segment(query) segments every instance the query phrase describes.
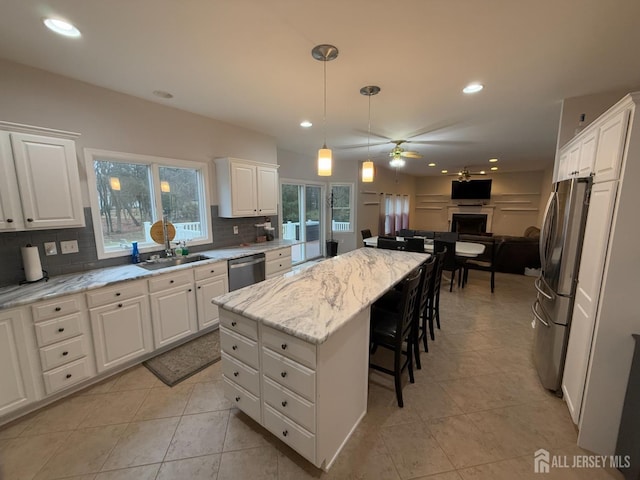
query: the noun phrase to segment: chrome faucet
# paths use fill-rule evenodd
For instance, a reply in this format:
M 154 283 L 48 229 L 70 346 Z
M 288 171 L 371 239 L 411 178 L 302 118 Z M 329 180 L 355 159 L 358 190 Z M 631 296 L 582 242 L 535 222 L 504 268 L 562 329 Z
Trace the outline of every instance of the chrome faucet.
M 165 213 L 162 218 L 163 226 L 163 233 L 165 244 L 165 254 L 166 258 L 170 258 L 173 256 L 173 252 L 171 248 L 170 241 L 168 237 L 168 229 L 167 227 L 168 217 Z

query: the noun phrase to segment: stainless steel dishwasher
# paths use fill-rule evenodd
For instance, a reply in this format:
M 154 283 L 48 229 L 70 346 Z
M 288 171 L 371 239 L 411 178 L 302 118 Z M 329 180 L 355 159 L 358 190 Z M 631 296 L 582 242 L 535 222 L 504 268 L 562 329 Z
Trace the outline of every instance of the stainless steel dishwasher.
M 236 290 L 265 280 L 265 253 L 261 253 L 230 260 L 228 262 L 229 291 Z

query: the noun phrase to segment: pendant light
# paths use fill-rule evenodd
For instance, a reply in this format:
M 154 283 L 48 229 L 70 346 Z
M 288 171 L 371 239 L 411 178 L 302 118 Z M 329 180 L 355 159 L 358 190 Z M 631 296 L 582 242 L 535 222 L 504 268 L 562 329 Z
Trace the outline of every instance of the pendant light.
M 324 101 L 323 120 L 324 140 L 322 148 L 319 149 L 318 154 L 318 176 L 331 176 L 332 172 L 332 151 L 326 146 L 326 62 L 333 60 L 338 57 L 338 50 L 336 46 L 325 44 L 321 45 L 318 45 L 312 49 L 312 54 L 313 58 L 323 62 L 324 68 Z
M 380 93 L 380 87 L 376 86 L 365 86 L 360 89 L 360 94 L 368 96 L 368 132 L 367 155 L 367 160 L 362 165 L 362 183 L 370 183 L 374 181 L 374 164 L 370 158 L 370 146 L 371 124 L 371 96 Z

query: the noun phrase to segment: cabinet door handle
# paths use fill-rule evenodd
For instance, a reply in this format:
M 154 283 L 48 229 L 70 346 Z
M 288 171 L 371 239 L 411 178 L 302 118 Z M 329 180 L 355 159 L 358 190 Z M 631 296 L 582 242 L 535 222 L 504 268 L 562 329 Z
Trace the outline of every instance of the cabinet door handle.
M 67 351 L 63 351 L 62 354 L 62 356 L 67 356 L 69 352 Z
M 288 430 L 284 430 L 282 433 L 284 437 L 285 435 L 285 438 L 288 434 Z
M 33 222 L 34 221 L 33 218 L 27 218 L 28 223 L 29 222 Z
M 121 296 L 121 294 L 122 293 L 119 292 L 115 293 L 115 296 Z
M 238 346 L 237 348 L 237 345 L 233 345 L 232 348 L 233 350 L 237 350 Z
M 169 283 L 173 284 L 174 282 L 174 280 L 170 280 L 171 281 Z
M 287 372 L 286 371 L 282 371 L 284 372 L 281 372 L 281 377 L 284 378 L 287 376 Z
M 237 323 L 236 321 L 232 321 L 231 324 L 232 327 L 234 327 L 238 324 Z
M 282 407 L 286 407 L 287 406 L 287 402 L 286 400 L 281 402 Z
M 188 292 L 192 292 L 192 289 L 188 289 Z
M 212 269 L 210 272 L 211 273 L 215 273 L 215 270 Z
M 198 286 L 197 289 L 201 289 L 201 286 Z
M 287 346 L 287 345 L 288 344 L 285 343 L 281 344 L 281 346 L 282 350 L 286 350 Z
M 234 377 L 237 377 L 239 374 L 240 373 L 236 371 L 234 372 L 233 373 Z
M 121 304 L 118 304 L 119 309 L 120 308 L 123 307 L 123 304 L 119 303 Z
M 7 219 L 7 223 L 12 223 L 13 221 L 13 219 L 9 218 Z
M 61 307 L 55 307 L 55 311 L 57 312 L 61 311 Z
M 68 379 L 72 377 L 72 374 L 67 374 L 66 377 Z
M 239 402 L 240 400 L 240 396 L 236 396 L 235 399 L 236 402 Z
M 59 329 L 58 327 L 58 332 L 62 333 L 65 330 L 64 327 L 60 327 Z

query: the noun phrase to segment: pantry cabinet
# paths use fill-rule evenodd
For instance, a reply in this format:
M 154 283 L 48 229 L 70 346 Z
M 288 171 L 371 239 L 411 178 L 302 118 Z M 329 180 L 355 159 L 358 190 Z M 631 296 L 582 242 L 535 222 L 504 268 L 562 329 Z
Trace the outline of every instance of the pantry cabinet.
M 0 416 L 9 413 L 37 400 L 37 393 L 32 367 L 33 362 L 29 355 L 31 349 L 28 343 L 29 332 L 27 322 L 31 320 L 25 309 L 17 309 L 0 312 Z
M 227 157 L 216 159 L 216 173 L 218 192 L 219 216 L 228 218 L 239 217 L 249 217 L 271 215 L 277 215 L 278 197 L 278 184 L 277 165 L 254 162 Z
M 81 227 L 85 225 L 76 155 L 75 142 L 71 137 L 78 135 L 66 132 L 51 131 L 67 137 L 61 138 L 40 133 L 50 131 L 44 129 L 32 129 L 38 133 L 24 133 L 30 131 L 30 127 L 0 122 L 0 231 L 13 231 Z M 11 131 L 12 127 L 21 131 Z

